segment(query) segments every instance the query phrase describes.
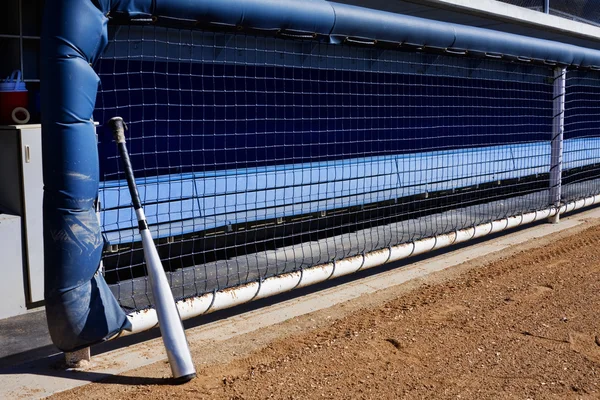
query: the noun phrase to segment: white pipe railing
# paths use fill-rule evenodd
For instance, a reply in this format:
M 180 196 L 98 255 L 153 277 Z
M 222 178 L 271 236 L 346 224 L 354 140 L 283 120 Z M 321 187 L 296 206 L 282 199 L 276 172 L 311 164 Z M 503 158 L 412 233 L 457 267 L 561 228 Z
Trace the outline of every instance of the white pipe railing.
M 182 321 L 191 318 L 290 291 L 296 288 L 304 287 L 360 271 L 446 247 L 535 222 L 599 203 L 600 195 L 596 195 L 555 207 L 506 218 L 445 234 L 387 248 L 304 269 L 268 278 L 260 282 L 254 282 L 176 302 Z M 128 315 L 132 330 L 123 331 L 114 338 L 141 332 L 157 326 L 158 322 L 156 311 L 152 309 L 145 309 Z

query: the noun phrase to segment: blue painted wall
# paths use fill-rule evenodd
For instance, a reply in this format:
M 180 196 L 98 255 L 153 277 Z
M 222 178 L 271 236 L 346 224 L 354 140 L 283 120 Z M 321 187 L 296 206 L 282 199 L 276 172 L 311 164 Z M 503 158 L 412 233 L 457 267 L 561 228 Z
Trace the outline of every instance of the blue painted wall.
M 366 156 L 386 155 L 549 140 L 552 129 L 552 86 L 544 82 L 526 82 L 419 74 L 357 71 L 300 67 L 213 64 L 110 60 L 100 60 L 98 67 L 103 76 L 114 74 L 112 79 L 103 79 L 94 117 L 103 122 L 116 115 L 121 115 L 130 123 L 129 144 L 133 165 L 138 166 L 140 176 L 145 176 L 333 160 Z M 105 180 L 120 179 L 115 147 L 108 132 L 100 141 L 100 171 Z

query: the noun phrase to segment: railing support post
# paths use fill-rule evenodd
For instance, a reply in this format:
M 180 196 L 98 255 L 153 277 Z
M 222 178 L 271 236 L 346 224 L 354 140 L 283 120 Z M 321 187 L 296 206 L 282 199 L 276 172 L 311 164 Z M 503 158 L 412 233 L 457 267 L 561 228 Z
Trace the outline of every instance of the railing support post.
M 559 223 L 559 215 L 558 211 L 561 203 L 563 144 L 564 121 L 565 113 L 566 81 L 566 68 L 557 66 L 554 70 L 553 109 L 553 123 L 551 145 L 550 170 L 550 196 L 549 201 L 550 205 L 556 207 L 556 214 L 548 219 L 550 223 Z
M 549 14 L 550 12 L 550 0 L 545 0 L 544 5 L 544 13 Z

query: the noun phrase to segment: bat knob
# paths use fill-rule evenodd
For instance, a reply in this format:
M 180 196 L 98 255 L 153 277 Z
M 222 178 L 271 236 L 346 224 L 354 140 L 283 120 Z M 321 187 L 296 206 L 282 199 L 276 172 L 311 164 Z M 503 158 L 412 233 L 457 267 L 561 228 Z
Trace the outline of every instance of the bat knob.
M 107 123 L 112 132 L 114 140 L 118 143 L 125 143 L 125 131 L 127 127 L 122 117 L 113 117 Z

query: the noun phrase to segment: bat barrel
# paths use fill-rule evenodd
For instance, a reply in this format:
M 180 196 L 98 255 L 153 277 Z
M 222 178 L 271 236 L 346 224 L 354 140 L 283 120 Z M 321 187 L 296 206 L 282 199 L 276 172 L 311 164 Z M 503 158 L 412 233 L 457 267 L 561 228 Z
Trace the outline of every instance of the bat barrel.
M 151 287 L 154 298 L 154 306 L 156 310 L 159 322 L 160 329 L 175 383 L 184 383 L 192 379 L 196 376 L 196 372 L 185 335 L 184 329 L 166 276 L 162 267 L 162 264 L 149 230 L 145 229 L 141 233 L 144 253 L 149 274 Z

